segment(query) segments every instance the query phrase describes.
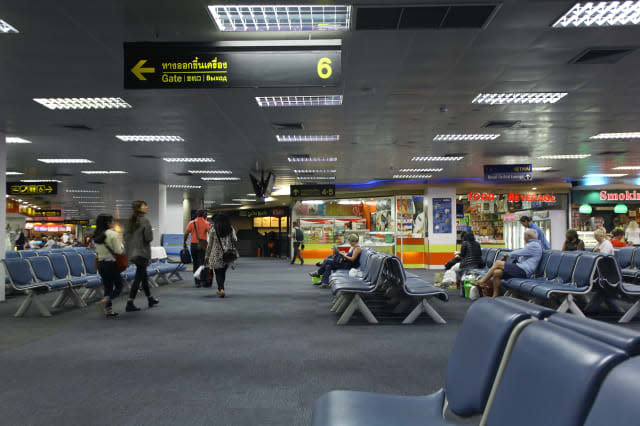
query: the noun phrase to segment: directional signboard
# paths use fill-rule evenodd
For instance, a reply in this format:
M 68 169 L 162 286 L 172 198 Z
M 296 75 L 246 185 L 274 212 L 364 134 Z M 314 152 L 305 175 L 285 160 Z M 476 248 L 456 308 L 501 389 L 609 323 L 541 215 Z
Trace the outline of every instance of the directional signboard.
M 532 180 L 532 164 L 512 164 L 510 165 L 484 165 L 484 172 L 485 180 L 490 181 L 501 181 L 524 182 Z
M 335 185 L 290 185 L 290 197 L 331 197 L 335 196 Z
M 53 195 L 57 194 L 57 182 L 35 182 L 31 183 L 11 182 L 6 182 L 6 195 Z
M 323 46 L 320 42 L 310 46 L 220 46 L 210 43 L 124 43 L 124 89 L 160 89 L 258 87 L 334 87 L 341 85 L 341 46 L 329 43 Z

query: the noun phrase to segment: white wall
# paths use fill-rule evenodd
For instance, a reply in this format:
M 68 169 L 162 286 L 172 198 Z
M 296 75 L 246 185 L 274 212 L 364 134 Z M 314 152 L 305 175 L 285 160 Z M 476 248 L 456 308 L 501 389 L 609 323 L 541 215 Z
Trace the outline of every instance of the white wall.
M 6 141 L 4 133 L 0 132 L 0 186 L 6 193 L 6 172 L 7 168 L 6 159 Z M 0 258 L 4 259 L 6 247 L 5 246 L 6 237 L 5 233 L 6 223 L 6 197 L 1 197 L 0 206 L 0 228 L 3 232 L 3 236 L 0 240 Z M 5 300 L 5 268 L 0 266 L 0 302 Z

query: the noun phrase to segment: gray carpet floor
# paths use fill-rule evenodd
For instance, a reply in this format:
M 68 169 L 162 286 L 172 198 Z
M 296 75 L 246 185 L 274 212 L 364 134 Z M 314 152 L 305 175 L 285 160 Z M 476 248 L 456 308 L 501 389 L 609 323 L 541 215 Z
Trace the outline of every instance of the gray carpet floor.
M 290 265 L 284 260 L 240 259 L 236 270 L 228 273 L 228 297 L 219 299 L 214 289 L 195 289 L 190 281 L 169 285 L 153 291 L 160 300 L 159 307 L 147 310 L 143 296 L 137 296 L 142 312 L 124 313 L 125 298 L 118 299 L 114 307 L 122 314 L 116 319 L 104 319 L 94 304 L 84 309 L 67 308 L 50 318 L 41 318 L 33 308 L 24 319 L 11 317 L 21 299 L 14 298 L 0 305 L 0 387 L 1 424 L 12 425 L 309 425 L 314 400 L 331 389 L 347 389 L 404 394 L 426 394 L 441 388 L 447 359 L 459 327 L 470 302 L 454 295 L 448 303 L 432 302 L 448 323 L 437 325 L 425 318 L 410 326 L 399 325 L 399 318 L 385 318 L 381 325 L 367 325 L 360 317 L 347 326 L 335 326 L 336 316 L 329 312 L 330 291 L 311 286 L 307 273 L 314 269 L 309 266 Z M 420 271 L 427 279 L 431 273 Z

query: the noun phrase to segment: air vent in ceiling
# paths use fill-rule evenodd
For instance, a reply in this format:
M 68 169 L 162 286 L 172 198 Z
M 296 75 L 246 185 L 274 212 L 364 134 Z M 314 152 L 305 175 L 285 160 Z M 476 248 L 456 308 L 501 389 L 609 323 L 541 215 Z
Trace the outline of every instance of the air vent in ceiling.
M 86 183 L 90 184 L 99 185 L 105 185 L 105 182 L 99 181 L 89 181 Z
M 457 153 L 452 153 L 444 154 L 443 157 L 464 157 L 468 155 L 469 154 L 464 152 L 461 152 Z
M 174 174 L 178 176 L 193 176 L 193 174 L 188 172 L 175 172 Z
M 521 122 L 518 120 L 492 120 L 487 122 L 481 127 L 488 128 L 501 128 L 503 129 L 512 128 Z
M 634 48 L 589 48 L 582 52 L 576 57 L 568 62 L 572 64 L 611 64 L 616 63 L 622 59 L 622 58 L 635 50 Z
M 618 155 L 623 155 L 628 154 L 628 151 L 625 151 L 622 150 L 618 151 L 604 151 L 597 154 L 597 155 L 601 156 Z
M 302 130 L 303 128 L 303 124 L 301 123 L 272 123 L 272 125 L 273 129 L 280 130 Z
M 387 30 L 404 29 L 408 30 L 423 29 L 454 28 L 483 28 L 494 13 L 497 6 L 493 3 L 484 5 L 418 6 L 396 7 L 358 7 L 356 18 L 356 30 Z
M 59 177 L 70 177 L 75 175 L 68 173 L 67 173 L 55 173 L 54 176 Z
M 62 124 L 61 127 L 72 130 L 91 131 L 95 129 L 83 124 Z
M 159 157 L 153 155 L 143 154 L 140 154 L 136 155 L 132 155 L 132 157 L 142 159 L 158 159 Z

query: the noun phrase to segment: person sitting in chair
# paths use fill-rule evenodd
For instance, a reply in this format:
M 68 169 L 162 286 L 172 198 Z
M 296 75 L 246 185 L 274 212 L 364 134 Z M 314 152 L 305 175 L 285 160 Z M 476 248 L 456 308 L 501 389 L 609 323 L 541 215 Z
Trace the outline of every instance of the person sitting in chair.
M 323 261 L 317 272 L 310 274 L 313 277 L 322 277 L 320 285 L 329 285 L 329 277 L 334 270 L 355 268 L 359 267 L 359 257 L 362 251 L 362 250 L 358 243 L 359 242 L 359 238 L 357 234 L 350 234 L 347 238 L 347 240 L 351 246 L 351 248 L 347 254 L 345 254 L 334 248 L 334 255 L 329 257 Z
M 482 287 L 493 287 L 493 291 L 492 298 L 499 297 L 501 280 L 512 278 L 527 278 L 532 276 L 535 272 L 542 257 L 542 245 L 538 238 L 538 234 L 535 229 L 527 228 L 524 233 L 525 247 L 521 249 L 512 251 L 504 255 L 501 260 L 496 260 L 487 273 L 477 284 Z M 517 258 L 518 263 L 507 263 L 508 257 Z M 493 284 L 487 284 L 491 279 Z

